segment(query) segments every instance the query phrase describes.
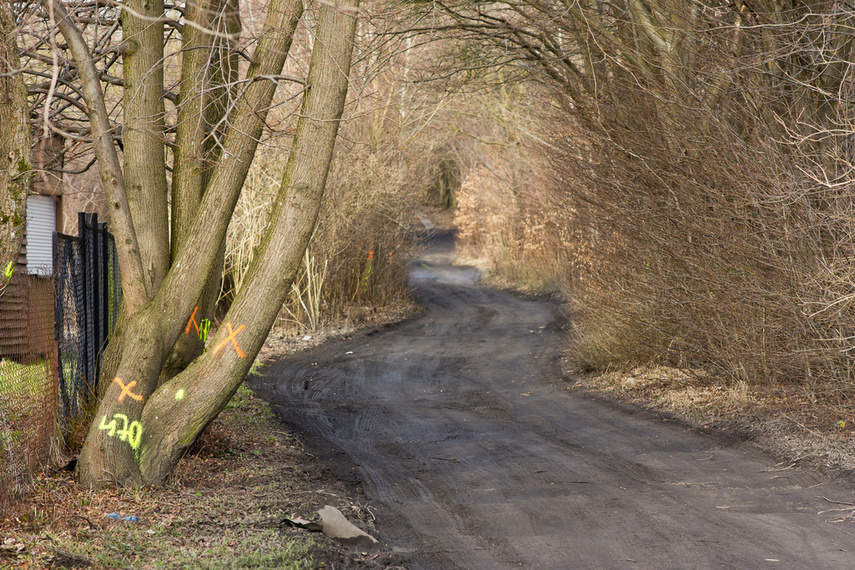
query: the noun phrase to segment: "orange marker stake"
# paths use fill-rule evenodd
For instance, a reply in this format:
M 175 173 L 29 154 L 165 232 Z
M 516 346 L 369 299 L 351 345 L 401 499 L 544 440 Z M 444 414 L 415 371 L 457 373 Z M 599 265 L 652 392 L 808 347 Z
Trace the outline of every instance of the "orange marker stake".
M 125 385 L 120 378 L 116 377 L 112 380 L 118 384 L 122 388 L 122 392 L 118 398 L 118 401 L 123 401 L 126 395 L 137 401 L 143 401 L 143 396 L 134 393 L 130 390 L 138 383 L 135 381 L 131 381 L 129 384 Z
M 229 332 L 229 336 L 219 343 L 213 350 L 213 354 L 215 354 L 230 340 L 234 348 L 237 353 L 241 358 L 245 358 L 246 355 L 241 350 L 236 341 L 236 335 L 244 329 L 245 325 L 240 325 L 237 330 L 233 330 L 230 322 L 227 322 L 226 325 Z

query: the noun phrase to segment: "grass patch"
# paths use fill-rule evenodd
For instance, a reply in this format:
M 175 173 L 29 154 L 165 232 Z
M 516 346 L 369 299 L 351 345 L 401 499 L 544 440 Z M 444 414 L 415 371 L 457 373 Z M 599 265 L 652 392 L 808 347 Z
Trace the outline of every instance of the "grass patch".
M 0 360 L 0 397 L 11 402 L 26 400 L 42 395 L 45 389 L 47 374 L 45 361 L 43 359 L 29 365 L 25 365 L 9 360 Z
M 186 532 L 166 531 L 149 533 L 136 523 L 116 523 L 98 533 L 90 532 L 91 536 L 62 537 L 58 535 L 47 549 L 49 556 L 41 561 L 56 566 L 73 561 L 96 568 L 116 568 L 177 569 L 194 568 L 217 569 L 248 568 L 280 568 L 296 570 L 313 568 L 314 561 L 310 551 L 314 544 L 312 537 L 306 536 L 283 541 L 280 531 L 273 529 L 226 528 L 217 536 L 187 536 Z M 164 556 L 164 548 L 169 548 L 168 556 Z

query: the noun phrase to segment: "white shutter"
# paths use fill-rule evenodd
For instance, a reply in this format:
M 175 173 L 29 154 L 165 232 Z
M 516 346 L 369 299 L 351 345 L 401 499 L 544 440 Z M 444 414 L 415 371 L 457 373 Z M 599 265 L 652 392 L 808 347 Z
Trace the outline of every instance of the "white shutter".
M 26 231 L 27 249 L 27 270 L 30 275 L 52 276 L 53 257 L 52 253 L 53 233 L 56 228 L 56 203 L 51 197 L 36 195 L 32 195 L 27 197 L 27 227 Z

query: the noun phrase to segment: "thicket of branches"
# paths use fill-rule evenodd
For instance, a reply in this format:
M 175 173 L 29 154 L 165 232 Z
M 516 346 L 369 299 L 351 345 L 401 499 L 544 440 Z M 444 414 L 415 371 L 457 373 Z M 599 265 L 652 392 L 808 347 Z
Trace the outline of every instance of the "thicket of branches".
M 528 195 L 526 215 L 538 218 L 548 236 L 539 240 L 560 266 L 560 283 L 573 303 L 575 328 L 572 352 L 580 366 L 598 368 L 656 362 L 711 369 L 738 381 L 801 381 L 815 391 L 843 397 L 852 394 L 855 319 L 853 315 L 853 130 L 855 94 L 855 16 L 852 9 L 837 2 L 700 2 L 684 0 L 577 2 L 532 0 L 520 3 L 433 3 L 428 11 L 441 23 L 424 33 L 453 32 L 461 40 L 479 39 L 489 54 L 480 61 L 511 66 L 536 85 L 528 90 L 550 121 L 539 145 L 546 186 L 522 183 L 518 190 Z
M 465 134 L 471 140 L 458 142 L 458 152 L 465 173 L 457 193 L 457 206 L 455 213 L 459 251 L 465 261 L 483 265 L 485 269 L 524 289 L 555 290 L 567 259 L 562 257 L 559 226 L 564 220 L 561 210 L 546 202 L 544 173 L 538 168 L 541 162 L 540 149 L 531 135 L 539 131 L 538 121 L 542 118 L 526 104 L 534 92 L 522 85 L 503 84 L 494 89 L 466 96 L 478 120 L 469 120 Z
M 280 321 L 297 326 L 298 330 L 316 328 L 315 311 L 326 321 L 363 314 L 364 308 L 388 306 L 410 299 L 406 263 L 412 248 L 414 213 L 423 206 L 442 159 L 432 150 L 445 142 L 437 108 L 443 94 L 413 86 L 410 77 L 426 55 L 402 33 L 394 16 L 401 8 L 377 3 L 364 4 L 357 37 L 359 57 L 354 61 L 350 97 L 327 185 L 326 196 L 300 279 L 282 313 Z M 258 152 L 228 234 L 224 283 L 221 299 L 225 304 L 238 290 L 274 203 L 271 199 L 283 164 L 278 149 L 272 146 Z M 317 286 L 319 295 L 310 303 L 305 289 L 312 283 Z M 288 65 L 299 67 L 305 64 L 297 56 Z M 282 112 L 285 125 L 295 118 Z M 276 144 L 288 145 L 287 134 Z
M 321 300 L 327 314 L 341 313 L 348 304 L 379 305 L 399 301 L 408 294 L 404 255 L 412 213 L 430 186 L 436 161 L 431 154 L 434 138 L 415 136 L 431 132 L 433 98 L 406 84 L 413 45 L 394 29 L 395 23 L 379 2 L 364 5 L 358 36 L 358 53 L 341 141 L 328 184 L 328 195 L 310 251 L 318 270 L 327 264 Z M 179 187 L 183 181 L 170 178 L 184 140 L 177 140 L 182 109 L 196 104 L 198 96 L 218 101 L 221 110 L 234 105 L 235 89 L 241 88 L 237 70 L 246 68 L 248 51 L 257 40 L 264 2 L 222 5 L 229 8 L 207 16 L 207 27 L 194 33 L 212 32 L 214 52 L 229 56 L 221 60 L 205 50 L 194 50 L 192 40 L 182 42 L 181 38 L 195 32 L 185 17 L 192 4 L 181 1 L 164 4 L 164 36 L 165 114 L 154 119 L 165 122 L 167 168 L 171 183 Z M 42 166 L 42 176 L 58 178 L 79 175 L 96 166 L 90 124 L 77 70 L 63 38 L 53 27 L 52 16 L 35 0 L 15 3 L 22 48 L 22 68 L 29 92 L 31 120 L 36 139 L 54 140 L 54 151 Z M 220 308 L 223 312 L 236 294 L 267 225 L 297 118 L 310 51 L 314 12 L 309 10 L 283 74 L 272 79 L 279 85 L 268 115 L 268 126 L 230 227 L 225 250 L 224 281 L 220 289 Z M 114 124 L 112 135 L 123 149 L 122 56 L 126 49 L 122 36 L 122 4 L 110 2 L 78 2 L 65 5 L 72 11 L 92 52 Z M 181 61 L 198 53 L 211 59 L 203 67 L 220 85 L 212 89 L 204 78 L 181 77 Z M 197 143 L 200 149 L 216 155 L 224 121 L 212 115 L 204 126 L 205 138 Z M 302 301 L 296 293 L 287 302 L 297 320 L 306 325 Z M 89 200 L 97 204 L 104 201 L 102 190 L 96 188 Z M 240 22 L 228 12 L 241 9 Z

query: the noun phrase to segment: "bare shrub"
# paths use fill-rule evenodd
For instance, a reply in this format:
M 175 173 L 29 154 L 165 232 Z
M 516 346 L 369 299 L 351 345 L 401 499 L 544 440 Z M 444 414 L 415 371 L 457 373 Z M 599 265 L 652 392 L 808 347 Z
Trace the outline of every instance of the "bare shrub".
M 322 219 L 313 241 L 313 249 L 319 257 L 329 261 L 327 301 L 333 309 L 340 312 L 349 304 L 380 305 L 399 302 L 409 294 L 405 264 L 411 244 L 411 223 L 415 209 L 424 191 L 424 185 L 408 180 L 408 160 L 394 145 L 395 140 L 387 140 L 385 148 L 373 151 L 367 147 L 345 141 L 331 174 L 331 187 L 322 214 Z
M 406 270 L 406 254 L 410 247 L 409 226 L 417 201 L 416 188 L 423 189 L 407 180 L 407 169 L 402 156 L 390 149 L 372 153 L 368 147 L 351 143 L 344 137 L 338 147 L 318 225 L 307 254 L 312 263 L 306 263 L 294 289 L 303 292 L 313 279 L 318 283 L 320 270 L 324 273 L 319 297 L 310 304 L 305 296 L 291 294 L 281 319 L 308 331 L 318 327 L 318 312 L 328 318 L 342 314 L 350 304 L 380 306 L 404 301 L 409 295 Z M 276 153 L 260 152 L 229 229 L 226 256 L 225 297 L 232 295 L 239 287 L 272 210 L 281 159 Z M 358 125 L 345 127 L 359 129 Z
M 502 152 L 490 152 L 480 156 L 480 161 L 466 173 L 458 194 L 458 206 L 454 217 L 457 228 L 457 238 L 463 257 L 478 260 L 501 278 L 527 290 L 550 291 L 555 289 L 556 281 L 566 260 L 559 247 L 552 243 L 556 233 L 547 229 L 553 221 L 554 216 L 539 199 L 538 186 L 530 180 L 533 173 L 529 162 Z M 515 175 L 509 179 L 496 175 L 497 171 L 514 171 Z
M 802 364 L 790 357 L 802 343 L 797 296 L 802 261 L 810 258 L 807 242 L 795 235 L 801 216 L 798 202 L 789 208 L 785 197 L 793 197 L 791 183 L 765 170 L 762 155 L 724 130 L 717 132 L 714 145 L 691 147 L 693 121 L 681 128 L 686 137 L 676 143 L 683 156 L 675 156 L 661 138 L 637 128 L 611 132 L 609 137 L 572 125 L 578 136 L 562 138 L 550 157 L 574 225 L 586 230 L 578 234 L 576 248 L 588 251 L 564 284 L 576 307 L 577 335 L 573 349 L 581 364 L 598 368 L 611 363 L 642 363 L 652 359 L 682 365 L 713 364 L 723 371 L 757 380 L 803 374 Z M 783 224 L 790 229 L 782 235 L 772 230 Z M 587 151 L 585 162 L 575 159 L 581 151 Z M 620 148 L 613 143 L 620 134 Z
M 580 367 L 602 369 L 654 362 L 710 370 L 735 382 L 799 382 L 807 393 L 845 400 L 852 395 L 853 295 L 852 110 L 852 13 L 832 6 L 783 8 L 762 2 L 752 7 L 688 7 L 676 0 L 656 0 L 626 9 L 579 3 L 562 12 L 548 2 L 498 3 L 495 13 L 448 9 L 449 18 L 471 33 L 504 47 L 507 60 L 519 54 L 530 76 L 548 86 L 550 95 L 536 99 L 551 130 L 542 140 L 536 179 L 548 179 L 547 190 L 530 183 L 518 187 L 525 199 L 503 189 L 471 200 L 465 192 L 484 191 L 485 170 L 474 171 L 464 184 L 461 208 L 496 222 L 489 231 L 463 233 L 488 250 L 498 266 L 506 263 L 507 243 L 519 244 L 526 217 L 533 215 L 545 256 L 563 264 L 559 279 L 576 315 L 571 351 Z
M 576 108 L 563 113 L 555 150 L 548 152 L 555 194 L 572 214 L 567 221 L 581 231 L 571 245 L 589 252 L 566 277 L 565 289 L 575 305 L 577 317 L 573 353 L 581 366 L 598 368 L 650 361 L 713 369 L 737 382 L 800 381 L 810 392 L 849 395 L 852 383 L 851 341 L 843 331 L 852 329 L 851 305 L 852 209 L 849 175 L 840 176 L 841 146 L 832 144 L 834 124 L 825 113 L 806 115 L 804 101 L 817 95 L 815 87 L 793 88 L 791 52 L 765 53 L 762 38 L 755 38 L 740 58 L 729 60 L 727 51 L 718 52 L 716 62 L 728 69 L 731 91 L 713 107 L 687 104 L 685 93 L 653 93 L 639 80 L 613 85 L 620 107 L 600 107 L 596 124 Z M 812 31 L 809 18 L 780 33 L 777 39 L 790 49 Z M 755 62 L 771 59 L 788 72 L 775 83 Z M 841 101 L 828 101 L 830 107 L 840 107 Z
M 556 240 L 561 233 L 556 228 L 559 211 L 554 208 L 547 193 L 536 145 L 537 135 L 541 130 L 536 124 L 537 116 L 524 102 L 537 93 L 536 89 L 510 84 L 492 88 L 484 88 L 474 93 L 463 91 L 454 94 L 457 113 L 447 130 L 457 135 L 450 143 L 463 173 L 454 211 L 459 253 L 463 261 L 477 263 L 500 278 L 528 290 L 541 291 L 555 291 L 557 279 L 567 259 Z

